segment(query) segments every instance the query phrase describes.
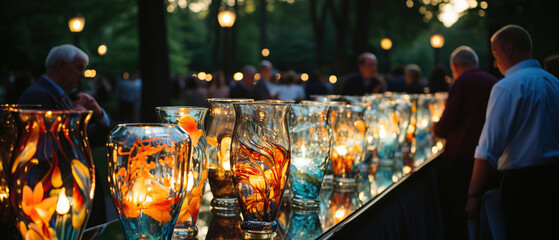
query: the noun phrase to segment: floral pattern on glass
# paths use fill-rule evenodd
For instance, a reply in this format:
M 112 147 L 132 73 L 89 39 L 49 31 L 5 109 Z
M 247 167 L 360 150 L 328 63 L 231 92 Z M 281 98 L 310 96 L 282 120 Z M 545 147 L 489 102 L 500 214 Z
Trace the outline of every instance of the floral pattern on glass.
M 119 212 L 119 216 L 127 239 L 170 239 L 185 195 L 186 177 L 191 150 L 191 143 L 188 134 L 181 128 L 176 125 L 154 124 L 120 124 L 112 131 L 107 142 L 109 156 L 109 179 L 114 201 Z
M 65 111 L 59 110 L 48 111 L 44 110 L 17 110 L 15 113 L 19 121 L 18 138 L 11 167 L 10 192 L 15 193 L 10 196 L 11 204 L 14 208 L 17 220 L 16 226 L 25 239 L 79 239 L 87 221 L 91 208 L 95 190 L 94 169 L 86 133 L 87 124 L 91 116 L 91 112 L 69 110 Z

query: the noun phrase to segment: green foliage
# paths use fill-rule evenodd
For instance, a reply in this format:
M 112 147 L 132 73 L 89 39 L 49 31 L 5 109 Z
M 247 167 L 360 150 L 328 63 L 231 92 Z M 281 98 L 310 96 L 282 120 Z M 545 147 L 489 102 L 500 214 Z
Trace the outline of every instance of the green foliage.
M 492 33 L 504 25 L 511 23 L 523 25 L 532 35 L 534 42 L 534 56 L 539 60 L 559 51 L 559 36 L 557 32 L 558 22 L 549 20 L 559 6 L 557 1 L 536 0 L 532 1 L 510 0 L 491 1 L 484 17 L 478 16 L 479 7 L 471 10 L 450 28 L 445 28 L 436 18 L 425 23 L 424 16 L 418 12 L 422 1 L 413 0 L 415 6 L 408 8 L 405 0 L 391 1 L 372 0 L 371 8 L 366 11 L 357 11 L 357 0 L 322 0 L 321 5 L 331 1 L 334 12 L 328 10 L 324 32 L 321 69 L 324 74 L 334 74 L 338 60 L 336 39 L 345 39 L 346 43 L 341 50 L 349 67 L 355 65 L 353 55 L 356 20 L 359 14 L 368 13 L 367 32 L 367 49 L 376 54 L 379 59 L 381 73 L 385 72 L 384 64 L 388 60 L 379 45 L 381 37 L 392 38 L 393 46 L 389 53 L 391 64 L 418 63 L 427 76 L 434 63 L 434 52 L 429 43 L 429 36 L 435 32 L 441 32 L 446 38 L 445 46 L 439 51 L 439 61 L 446 66 L 449 74 L 448 59 L 451 52 L 460 45 L 468 45 L 478 52 L 481 67 L 486 70 L 493 70 L 488 39 Z M 90 68 L 95 68 L 98 74 L 107 75 L 111 81 L 124 72 L 139 73 L 138 10 L 136 0 L 84 0 L 80 1 L 58 0 L 47 1 L 35 0 L 2 0 L 0 4 L 0 31 L 4 44 L 0 45 L 2 52 L 0 60 L 0 76 L 4 77 L 9 70 L 28 71 L 37 77 L 44 72 L 44 62 L 49 50 L 56 45 L 73 42 L 74 36 L 68 29 L 68 19 L 76 12 L 80 12 L 86 19 L 85 28 L 79 35 L 79 45 L 90 57 Z M 315 33 L 310 13 L 310 0 L 294 0 L 292 4 L 285 0 L 237 0 L 237 20 L 234 29 L 234 71 L 238 71 L 244 64 L 256 65 L 262 57 L 260 51 L 260 4 L 266 4 L 266 45 L 271 53 L 268 58 L 279 71 L 291 69 L 301 72 L 309 72 L 315 65 Z M 208 9 L 198 13 L 191 12 L 188 8 L 176 8 L 173 13 L 167 13 L 167 33 L 171 74 L 185 74 L 200 71 L 210 72 L 222 67 L 223 31 L 216 23 L 216 14 L 223 1 L 212 0 Z M 348 22 L 343 36 L 337 36 L 333 14 L 338 11 L 344 1 L 348 1 L 349 7 Z M 97 55 L 97 47 L 103 43 L 107 44 L 109 52 L 104 56 Z M 188 0 L 189 5 L 203 0 Z

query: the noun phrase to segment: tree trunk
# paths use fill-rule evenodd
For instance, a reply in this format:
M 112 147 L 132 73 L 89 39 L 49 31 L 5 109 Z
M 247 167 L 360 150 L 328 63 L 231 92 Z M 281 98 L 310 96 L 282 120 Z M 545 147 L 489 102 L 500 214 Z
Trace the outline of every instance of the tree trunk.
M 331 7 L 333 20 L 336 30 L 336 59 L 335 70 L 336 74 L 342 74 L 346 72 L 348 68 L 347 54 L 346 53 L 347 34 L 349 26 L 349 6 L 350 0 L 342 0 L 341 6 L 337 7 L 335 6 Z M 340 9 L 340 11 L 336 13 L 336 9 Z
M 324 60 L 323 54 L 324 48 L 324 38 L 326 18 L 327 11 L 329 6 L 331 6 L 331 0 L 322 1 L 320 2 L 324 2 L 320 11 L 320 16 L 318 15 L 319 7 L 317 3 L 318 0 L 311 0 L 310 5 L 311 17 L 313 25 L 314 34 L 315 42 L 315 67 L 318 68 L 322 67 Z
M 141 122 L 156 122 L 156 117 L 154 108 L 158 106 L 169 105 L 170 101 L 169 64 L 164 4 L 164 0 L 138 0 L 139 47 L 140 49 L 139 60 L 141 78 L 143 82 L 142 90 L 141 109 Z
M 267 41 L 266 22 L 266 18 L 267 12 L 266 8 L 267 4 L 267 0 L 260 0 L 260 36 L 259 43 L 260 49 L 258 50 L 259 54 L 262 49 L 267 48 Z M 260 55 L 260 59 L 264 59 L 261 53 Z
M 355 5 L 356 19 L 356 25 L 354 35 L 354 46 L 353 59 L 356 59 L 357 56 L 362 53 L 370 50 L 367 45 L 368 35 L 368 27 L 372 24 L 370 23 L 371 17 L 371 0 L 357 0 L 357 4 Z
M 209 25 L 208 27 L 214 31 L 213 37 L 210 35 L 208 43 L 209 42 L 213 43 L 212 54 L 212 71 L 217 71 L 220 67 L 220 55 L 221 49 L 220 38 L 221 28 L 218 21 L 217 17 L 219 12 L 219 8 L 221 7 L 221 0 L 212 0 L 210 7 L 209 21 Z

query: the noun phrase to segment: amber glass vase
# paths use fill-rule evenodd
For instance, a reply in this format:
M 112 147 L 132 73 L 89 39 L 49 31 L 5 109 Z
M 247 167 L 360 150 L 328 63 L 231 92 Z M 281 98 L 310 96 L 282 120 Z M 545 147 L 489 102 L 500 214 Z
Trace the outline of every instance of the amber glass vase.
M 244 221 L 241 225 L 245 237 L 256 236 L 260 237 L 276 235 L 277 225 L 276 220 L 289 173 L 291 159 L 287 120 L 287 116 L 290 106 L 286 104 L 258 103 L 234 103 L 236 118 L 232 140 L 231 153 L 231 163 L 233 174 L 233 180 Z
M 94 196 L 95 182 L 95 173 L 90 149 L 86 133 L 87 125 L 91 116 L 91 112 L 70 110 L 66 111 L 30 110 L 15 110 L 18 123 L 18 139 L 15 145 L 11 165 L 9 169 L 10 175 L 9 187 L 10 193 L 10 202 L 16 216 L 16 224 L 24 239 L 80 239 L 90 213 Z
M 234 103 L 245 102 L 253 102 L 253 99 L 221 99 L 213 98 L 208 100 L 210 105 L 207 134 L 209 161 L 210 159 L 208 182 L 209 182 L 213 198 L 211 202 L 212 208 L 226 212 L 238 209 L 238 203 L 232 181 L 232 176 L 230 160 L 230 155 L 231 139 L 235 123 L 235 112 L 233 106 Z
M 333 139 L 330 150 L 330 154 L 335 184 L 341 186 L 352 187 L 356 185 L 356 179 L 360 163 L 362 162 L 365 143 L 365 134 L 367 126 L 364 121 L 364 107 L 359 105 L 345 105 L 337 104 L 332 106 L 332 110 L 330 113 L 332 124 L 332 129 Z
M 191 239 L 197 236 L 198 230 L 196 223 L 201 205 L 202 199 L 204 193 L 208 170 L 207 142 L 204 125 L 204 120 L 208 109 L 197 107 L 157 107 L 156 112 L 161 123 L 168 123 L 177 124 L 187 131 L 192 141 L 192 156 L 189 161 L 189 169 L 187 169 L 188 174 L 184 175 L 187 179 L 186 195 L 184 199 L 178 219 L 174 229 L 173 239 Z

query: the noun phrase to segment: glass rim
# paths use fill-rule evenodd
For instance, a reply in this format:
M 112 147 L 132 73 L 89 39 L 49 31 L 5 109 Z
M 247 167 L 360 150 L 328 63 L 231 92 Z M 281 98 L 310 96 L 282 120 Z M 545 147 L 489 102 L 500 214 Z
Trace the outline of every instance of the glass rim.
M 254 99 L 246 98 L 208 98 L 207 101 L 211 103 L 228 103 L 245 102 L 254 102 Z
M 288 107 L 292 105 L 293 104 L 287 103 L 283 103 L 265 102 L 259 102 L 255 101 L 257 102 L 245 102 L 233 103 L 234 106 L 248 106 L 252 105 L 263 106 L 286 106 Z
M 86 113 L 91 114 L 94 112 L 91 110 L 78 110 L 72 109 L 68 110 L 52 109 L 14 109 L 13 112 L 29 114 L 46 114 L 49 112 L 52 114 L 59 115 L 70 114 L 77 114 L 75 115 Z
M 132 127 L 137 128 L 154 127 L 173 127 L 173 128 L 178 126 L 177 124 L 165 123 L 120 123 L 115 126 L 117 127 Z
M 183 109 L 194 110 L 208 110 L 210 109 L 205 107 L 191 106 L 158 106 L 154 108 L 157 110 L 179 110 Z
M 0 108 L 14 108 L 18 109 L 26 107 L 40 107 L 43 105 L 39 104 L 0 104 Z

